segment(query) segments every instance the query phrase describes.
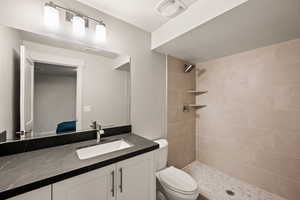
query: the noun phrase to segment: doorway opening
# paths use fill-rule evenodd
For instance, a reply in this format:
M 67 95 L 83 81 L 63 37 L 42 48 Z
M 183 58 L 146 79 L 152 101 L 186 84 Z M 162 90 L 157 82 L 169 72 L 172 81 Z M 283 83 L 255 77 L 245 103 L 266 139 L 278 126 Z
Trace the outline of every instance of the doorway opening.
M 34 63 L 34 89 L 33 108 L 34 112 L 33 115 L 34 117 L 33 132 L 37 134 L 44 134 L 56 132 L 57 133 L 73 131 L 76 131 L 76 102 L 77 72 L 76 67 L 67 67 L 60 65 L 56 65 L 41 63 Z
M 22 135 L 33 136 L 41 136 L 50 133 L 55 133 L 72 132 L 81 129 L 82 119 L 81 115 L 82 111 L 82 69 L 84 65 L 83 60 L 72 59 L 67 57 L 63 57 L 51 54 L 46 54 L 34 52 L 28 52 L 23 44 L 20 51 L 20 114 L 20 132 Z

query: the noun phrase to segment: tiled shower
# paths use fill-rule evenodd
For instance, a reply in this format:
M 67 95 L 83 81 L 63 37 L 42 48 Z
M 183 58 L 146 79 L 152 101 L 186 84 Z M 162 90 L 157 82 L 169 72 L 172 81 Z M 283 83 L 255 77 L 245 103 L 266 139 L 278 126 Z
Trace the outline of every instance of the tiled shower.
M 258 188 L 290 200 L 298 200 L 300 196 L 300 147 L 300 122 L 300 84 L 299 80 L 300 72 L 300 39 L 285 42 L 201 63 L 196 63 L 196 69 L 189 73 L 183 73 L 183 67 L 186 62 L 173 57 L 168 56 L 168 139 L 170 143 L 169 158 L 169 165 L 174 165 L 182 168 L 195 161 L 223 173 L 227 176 L 241 181 Z M 181 107 L 185 104 L 207 105 L 207 107 L 184 113 Z M 191 89 L 198 91 L 209 91 L 202 95 L 191 95 L 186 91 Z M 277 199 L 274 197 L 265 197 L 264 199 Z M 239 199 L 237 196 L 230 199 Z

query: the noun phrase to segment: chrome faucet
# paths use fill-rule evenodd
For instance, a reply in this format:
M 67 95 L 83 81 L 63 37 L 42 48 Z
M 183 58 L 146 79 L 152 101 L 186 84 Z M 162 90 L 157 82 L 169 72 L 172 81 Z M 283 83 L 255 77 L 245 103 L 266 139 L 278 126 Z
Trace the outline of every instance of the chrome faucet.
M 104 130 L 103 130 L 101 125 L 96 122 L 98 121 L 93 121 L 90 125 L 91 128 L 96 130 L 97 136 L 97 143 L 100 143 L 101 139 L 101 135 L 104 135 Z

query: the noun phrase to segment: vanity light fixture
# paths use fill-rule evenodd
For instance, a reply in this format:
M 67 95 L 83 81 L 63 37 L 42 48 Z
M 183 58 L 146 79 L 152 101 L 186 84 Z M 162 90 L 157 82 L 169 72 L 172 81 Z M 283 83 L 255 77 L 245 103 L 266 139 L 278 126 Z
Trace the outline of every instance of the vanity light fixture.
M 72 23 L 72 25 L 73 33 L 77 36 L 82 37 L 84 36 L 86 32 L 86 28 L 89 28 L 90 23 L 92 23 L 96 24 L 95 27 L 95 33 L 96 41 L 103 42 L 107 41 L 106 40 L 106 26 L 102 20 L 98 20 L 73 10 L 61 6 L 50 1 L 50 2 L 46 3 L 44 7 L 44 19 L 45 23 L 49 29 L 57 29 L 59 26 L 59 10 L 63 10 L 65 12 L 66 20 L 67 21 Z
M 51 1 L 50 3 L 46 3 L 44 7 L 44 23 L 49 29 L 54 30 L 58 29 L 59 27 L 59 11 L 56 7 Z
M 95 40 L 98 42 L 105 42 L 106 40 L 106 27 L 104 23 L 99 23 L 96 25 Z
M 73 32 L 76 36 L 81 37 L 83 37 L 85 34 L 85 21 L 83 17 L 78 15 L 74 16 L 73 16 L 72 20 L 72 24 Z

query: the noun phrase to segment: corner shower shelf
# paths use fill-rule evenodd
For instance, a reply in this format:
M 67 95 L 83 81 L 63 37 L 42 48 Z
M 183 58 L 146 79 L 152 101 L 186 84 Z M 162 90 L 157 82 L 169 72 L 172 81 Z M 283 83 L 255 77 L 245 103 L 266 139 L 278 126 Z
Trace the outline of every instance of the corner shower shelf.
M 187 104 L 189 105 L 184 105 L 183 107 L 183 111 L 190 111 L 191 108 L 196 109 L 200 109 L 206 107 L 207 107 L 207 105 L 203 105 L 193 104 Z
M 190 105 L 185 105 L 192 108 L 203 108 L 207 106 L 208 105 L 202 105 L 192 104 L 188 104 Z
M 208 91 L 192 90 L 188 90 L 187 92 L 192 94 L 199 95 L 207 93 Z

